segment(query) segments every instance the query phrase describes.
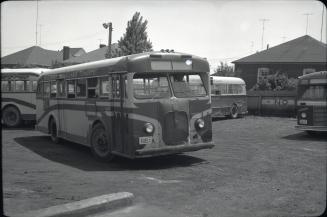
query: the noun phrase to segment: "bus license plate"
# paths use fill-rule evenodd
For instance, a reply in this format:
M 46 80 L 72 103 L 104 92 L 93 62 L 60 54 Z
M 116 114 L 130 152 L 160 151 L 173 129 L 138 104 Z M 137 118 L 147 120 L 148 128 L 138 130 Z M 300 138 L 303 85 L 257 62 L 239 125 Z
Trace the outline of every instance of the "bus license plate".
M 307 120 L 303 119 L 299 120 L 300 125 L 301 124 L 305 124 L 306 125 L 307 124 Z
M 145 145 L 153 143 L 152 142 L 152 137 L 139 137 L 139 144 L 145 144 Z

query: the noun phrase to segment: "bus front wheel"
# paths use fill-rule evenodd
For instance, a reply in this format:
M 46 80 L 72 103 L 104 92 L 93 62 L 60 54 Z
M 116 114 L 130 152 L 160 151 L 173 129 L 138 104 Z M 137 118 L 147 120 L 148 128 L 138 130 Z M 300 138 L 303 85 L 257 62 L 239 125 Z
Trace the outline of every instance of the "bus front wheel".
M 91 148 L 92 152 L 97 159 L 103 161 L 111 161 L 113 158 L 113 156 L 111 152 L 111 148 L 108 137 L 106 133 L 105 129 L 102 124 L 98 124 L 96 125 L 95 125 L 92 131 L 91 140 Z
M 17 127 L 21 122 L 21 116 L 19 111 L 16 107 L 12 106 L 9 106 L 5 108 L 3 112 L 2 117 L 4 124 L 9 127 Z
M 51 140 L 55 143 L 59 143 L 58 131 L 57 130 L 56 122 L 52 117 L 49 124 L 49 128 Z
M 231 109 L 230 112 L 230 117 L 234 119 L 238 117 L 238 109 L 237 105 L 234 104 Z

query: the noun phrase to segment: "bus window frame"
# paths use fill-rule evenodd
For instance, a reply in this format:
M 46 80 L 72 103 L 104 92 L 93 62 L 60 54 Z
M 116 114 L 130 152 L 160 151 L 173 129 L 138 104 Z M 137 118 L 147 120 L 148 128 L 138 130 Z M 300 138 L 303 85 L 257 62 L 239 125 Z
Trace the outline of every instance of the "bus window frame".
M 78 79 L 67 79 L 66 82 L 66 91 L 67 89 L 66 97 L 69 99 L 75 99 L 76 97 L 76 80 Z M 74 92 L 72 93 L 69 92 L 69 84 L 73 84 L 74 90 Z M 73 83 L 70 82 L 74 81 L 73 82 Z
M 112 76 L 101 76 L 103 77 L 99 77 L 99 98 L 109 98 L 112 92 L 112 87 L 110 86 L 112 86 L 110 78 Z M 108 89 L 108 93 L 103 93 L 103 83 L 104 81 L 108 82 L 109 87 Z
M 51 80 L 50 83 L 50 98 L 57 98 L 57 94 L 58 90 L 57 81 L 55 80 Z M 55 87 L 55 92 L 53 92 L 53 88 L 52 90 L 53 84 Z
M 42 93 L 43 98 L 49 98 L 50 96 L 50 82 L 48 81 L 44 81 L 43 84 L 43 95 Z M 49 85 L 49 90 L 47 93 L 46 90 L 46 85 Z
M 57 98 L 63 99 L 61 98 L 67 98 L 66 84 L 66 80 L 64 79 L 58 79 L 57 82 Z M 58 94 L 62 91 L 58 91 L 60 90 L 59 87 L 59 83 L 62 82 L 63 91 L 62 93 L 64 94 Z
M 75 98 L 84 99 L 88 98 L 87 97 L 87 78 L 77 78 L 75 82 Z M 85 82 L 85 87 L 84 85 L 85 89 L 85 95 L 83 96 L 79 96 L 77 92 L 77 86 L 78 86 L 77 84 L 79 80 L 84 80 Z
M 99 98 L 99 77 L 87 77 L 86 80 L 86 97 L 89 99 L 95 99 Z M 94 79 L 96 80 L 96 84 L 94 88 L 93 85 L 91 88 L 89 85 L 89 81 L 90 79 Z M 94 96 L 95 97 L 90 97 L 89 90 L 93 90 L 95 91 Z

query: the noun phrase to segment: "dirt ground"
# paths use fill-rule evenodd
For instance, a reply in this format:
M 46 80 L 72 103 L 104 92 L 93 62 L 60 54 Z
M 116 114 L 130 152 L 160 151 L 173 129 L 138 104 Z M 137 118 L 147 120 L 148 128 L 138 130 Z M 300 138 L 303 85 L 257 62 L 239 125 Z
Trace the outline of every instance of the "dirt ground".
M 248 116 L 244 118 L 229 120 L 218 120 L 213 123 L 214 140 L 216 145 L 213 149 L 187 153 L 178 155 L 135 160 L 130 160 L 119 158 L 112 163 L 100 163 L 93 158 L 89 149 L 70 142 L 63 142 L 57 145 L 51 142 L 49 137 L 36 131 L 27 128 L 13 129 L 2 129 L 4 209 L 8 215 L 70 202 L 104 194 L 125 191 L 132 192 L 135 196 L 136 203 L 138 202 L 161 207 L 168 212 L 177 212 L 191 217 L 260 216 L 316 216 L 324 211 L 326 204 L 326 155 L 327 139 L 324 135 L 313 137 L 294 129 L 296 119 L 286 118 Z

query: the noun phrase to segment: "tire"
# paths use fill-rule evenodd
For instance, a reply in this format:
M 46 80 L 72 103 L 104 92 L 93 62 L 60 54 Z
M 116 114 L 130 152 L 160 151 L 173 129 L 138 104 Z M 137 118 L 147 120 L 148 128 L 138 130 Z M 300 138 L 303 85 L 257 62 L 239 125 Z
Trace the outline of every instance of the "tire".
M 12 106 L 8 106 L 3 110 L 2 117 L 3 123 L 8 127 L 16 127 L 20 125 L 21 121 L 21 115 L 19 111 L 16 107 Z
M 105 130 L 104 126 L 101 124 L 97 124 L 93 127 L 92 131 L 91 140 L 91 149 L 93 154 L 98 160 L 108 162 L 112 160 L 113 160 L 114 157 L 111 152 L 111 146 L 109 142 L 109 139 Z
M 237 105 L 234 104 L 231 109 L 230 112 L 230 117 L 234 119 L 238 117 L 239 116 L 238 112 L 238 108 Z
M 58 133 L 57 129 L 56 122 L 52 117 L 49 124 L 49 130 L 51 139 L 54 143 L 58 144 L 60 141 L 59 136 L 58 138 Z

